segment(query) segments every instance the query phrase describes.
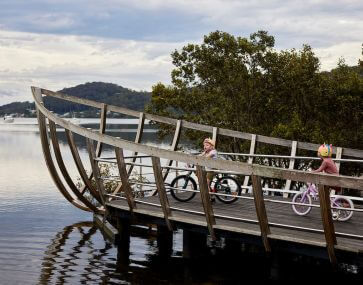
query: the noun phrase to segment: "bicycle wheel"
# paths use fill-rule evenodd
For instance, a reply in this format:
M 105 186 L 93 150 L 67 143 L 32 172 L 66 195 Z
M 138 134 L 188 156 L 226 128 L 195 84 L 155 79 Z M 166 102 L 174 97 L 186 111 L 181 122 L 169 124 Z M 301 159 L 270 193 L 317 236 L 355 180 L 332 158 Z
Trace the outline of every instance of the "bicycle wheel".
M 215 195 L 218 200 L 222 202 L 227 204 L 232 203 L 238 199 L 238 197 L 234 197 L 241 194 L 241 189 L 236 179 L 230 176 L 225 176 L 223 177 L 218 177 L 214 184 L 214 188 L 217 194 L 221 194 L 219 195 Z M 227 194 L 228 195 L 223 195 L 223 194 Z
M 352 201 L 351 200 L 341 196 L 337 196 L 336 198 L 332 200 L 331 207 L 334 207 L 349 208 L 354 209 L 354 206 Z M 352 211 L 340 209 L 334 209 L 332 208 L 332 211 L 333 217 L 339 221 L 345 221 L 349 220 L 352 216 L 354 212 Z
M 296 193 L 293 198 L 292 201 L 292 202 L 296 203 L 300 203 L 310 205 L 312 204 L 312 200 L 310 196 L 311 195 L 306 194 L 304 198 L 304 193 Z M 292 207 L 293 211 L 298 215 L 302 215 L 300 216 L 306 215 L 310 212 L 312 207 L 311 206 L 299 205 L 292 205 Z
M 192 199 L 196 194 L 197 193 L 190 191 L 193 190 L 197 190 L 197 185 L 194 179 L 189 176 L 185 175 L 181 175 L 176 177 L 171 181 L 170 187 L 171 185 L 170 192 L 173 198 L 181 202 L 186 202 Z

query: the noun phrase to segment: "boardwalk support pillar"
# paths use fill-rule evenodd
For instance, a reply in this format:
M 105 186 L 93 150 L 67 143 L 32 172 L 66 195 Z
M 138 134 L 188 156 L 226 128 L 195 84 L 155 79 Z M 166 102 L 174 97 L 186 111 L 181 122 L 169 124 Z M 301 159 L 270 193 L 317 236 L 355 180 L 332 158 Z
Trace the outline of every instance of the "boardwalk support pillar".
M 157 225 L 157 244 L 159 252 L 159 256 L 162 258 L 168 258 L 171 256 L 173 249 L 173 232 L 169 230 L 167 226 Z
M 122 219 L 118 218 L 117 221 L 117 227 L 119 234 L 118 245 L 117 258 L 118 268 L 121 268 L 121 271 L 128 272 L 128 268 L 130 261 L 130 231 L 131 227 L 130 222 L 128 219 Z
M 183 258 L 198 258 L 198 257 L 203 255 L 208 251 L 206 234 L 185 229 L 183 229 Z

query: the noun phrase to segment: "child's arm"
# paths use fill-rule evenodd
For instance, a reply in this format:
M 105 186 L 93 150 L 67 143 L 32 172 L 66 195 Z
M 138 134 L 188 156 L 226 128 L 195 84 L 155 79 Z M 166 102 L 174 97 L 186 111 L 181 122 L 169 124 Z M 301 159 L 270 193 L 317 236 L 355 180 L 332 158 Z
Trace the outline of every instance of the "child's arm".
M 312 171 L 315 173 L 322 172 L 325 170 L 325 169 L 327 165 L 326 161 L 324 159 L 321 165 L 318 169 Z

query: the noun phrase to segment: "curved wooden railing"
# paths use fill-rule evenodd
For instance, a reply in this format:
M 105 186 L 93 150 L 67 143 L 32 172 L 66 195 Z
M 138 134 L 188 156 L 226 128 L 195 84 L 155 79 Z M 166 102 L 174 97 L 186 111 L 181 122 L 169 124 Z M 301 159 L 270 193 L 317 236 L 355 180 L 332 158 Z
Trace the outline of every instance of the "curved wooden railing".
M 114 194 L 123 191 L 127 200 L 131 212 L 136 206 L 128 179 L 138 153 L 152 157 L 152 165 L 154 173 L 156 189 L 160 199 L 160 204 L 167 224 L 171 229 L 171 223 L 168 217 L 171 215 L 171 208 L 168 201 L 164 183 L 173 161 L 183 162 L 196 165 L 203 207 L 209 231 L 213 239 L 215 237 L 213 226 L 215 222 L 213 208 L 209 200 L 209 194 L 206 179 L 205 168 L 212 168 L 237 173 L 245 176 L 244 187 L 248 184 L 248 177 L 252 177 L 253 194 L 259 226 L 266 250 L 270 250 L 269 240 L 270 230 L 262 192 L 261 177 L 280 179 L 286 179 L 286 188 L 290 187 L 291 181 L 316 183 L 319 189 L 321 213 L 329 256 L 333 263 L 335 259 L 334 247 L 337 243 L 330 208 L 330 202 L 328 192 L 324 190 L 326 186 L 336 186 L 359 190 L 363 190 L 363 178 L 333 175 L 294 170 L 294 158 L 298 149 L 311 150 L 316 150 L 319 145 L 310 143 L 293 141 L 246 133 L 188 122 L 135 111 L 120 107 L 108 105 L 85 99 L 70 96 L 40 88 L 32 87 L 32 91 L 35 102 L 39 124 L 40 136 L 45 160 L 51 175 L 57 187 L 67 200 L 80 209 L 97 213 L 104 213 L 108 197 L 103 184 L 97 161 L 101 154 L 103 143 L 114 147 L 116 161 L 119 171 L 120 183 Z M 250 153 L 251 157 L 247 163 L 223 160 L 211 160 L 207 158 L 175 151 L 177 147 L 182 128 L 191 129 L 211 133 L 216 142 L 219 136 L 232 137 L 251 141 Z M 101 109 L 100 128 L 98 132 L 74 124 L 57 116 L 45 107 L 42 100 L 43 95 Z M 253 164 L 252 156 L 257 142 L 287 147 L 291 148 L 291 156 L 289 169 L 264 166 Z M 140 143 L 145 119 L 176 126 L 171 148 L 168 150 Z M 105 134 L 106 116 L 107 111 L 119 113 L 139 119 L 137 134 L 134 142 L 128 141 Z M 75 186 L 64 164 L 57 139 L 55 124 L 65 129 L 68 142 L 79 173 L 85 185 L 81 190 Z M 87 174 L 74 141 L 73 134 L 77 134 L 87 139 L 87 147 L 92 168 L 91 174 Z M 359 159 L 363 158 L 363 150 L 337 147 L 334 152 L 339 159 L 343 155 Z M 53 161 L 50 148 L 49 137 L 51 140 L 58 167 L 69 189 L 64 184 Z M 133 152 L 132 162 L 126 164 L 123 149 Z M 95 203 L 85 195 L 86 189 L 99 203 Z M 160 158 L 167 160 L 166 166 L 161 166 Z M 50 136 L 48 134 L 46 119 L 48 119 Z M 94 174 L 96 185 L 90 180 Z M 98 143 L 94 149 L 94 141 Z

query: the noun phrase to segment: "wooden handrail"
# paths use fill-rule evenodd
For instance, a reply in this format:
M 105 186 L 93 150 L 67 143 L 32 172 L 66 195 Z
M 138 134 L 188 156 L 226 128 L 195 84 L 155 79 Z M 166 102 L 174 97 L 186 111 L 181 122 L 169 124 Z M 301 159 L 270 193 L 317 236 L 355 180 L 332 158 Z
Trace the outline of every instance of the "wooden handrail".
M 95 101 L 71 96 L 56 92 L 44 89 L 41 89 L 42 94 L 52 97 L 58 98 L 67 101 L 101 109 L 104 104 Z M 293 141 L 279 138 L 269 137 L 261 135 L 256 135 L 256 141 L 258 142 L 282 146 L 291 147 Z M 220 128 L 218 128 L 218 134 L 247 140 L 251 140 L 252 134 Z M 205 125 L 190 122 L 182 120 L 183 128 L 195 129 L 193 130 L 204 131 L 213 134 L 213 127 Z M 178 119 L 169 118 L 151 114 L 145 114 L 145 118 L 157 122 L 177 126 Z M 134 117 L 139 117 L 139 112 L 125 108 L 111 105 L 108 105 L 108 110 L 114 112 L 123 114 Z M 362 150 L 347 148 L 343 148 L 344 155 L 354 157 L 363 158 L 363 152 Z M 310 150 L 315 151 L 318 149 L 319 145 L 317 144 L 305 142 L 298 142 L 298 149 Z M 336 149 L 333 149 L 333 153 L 336 153 Z
M 213 160 L 203 157 L 162 149 L 155 147 L 136 143 L 120 139 L 104 134 L 95 133 L 80 126 L 71 123 L 64 119 L 58 117 L 48 110 L 34 97 L 37 108 L 46 116 L 56 123 L 64 128 L 80 135 L 112 146 L 126 149 L 153 156 L 157 156 L 162 158 L 189 163 L 206 167 L 238 172 L 243 175 L 255 175 L 265 177 L 283 179 L 290 179 L 294 181 L 307 182 L 332 186 L 336 186 L 361 190 L 363 190 L 363 178 L 359 178 L 346 176 L 339 176 L 320 173 L 314 173 L 298 170 L 294 170 L 258 165 L 249 165 L 243 162 L 220 160 Z M 34 93 L 38 88 L 33 88 Z

